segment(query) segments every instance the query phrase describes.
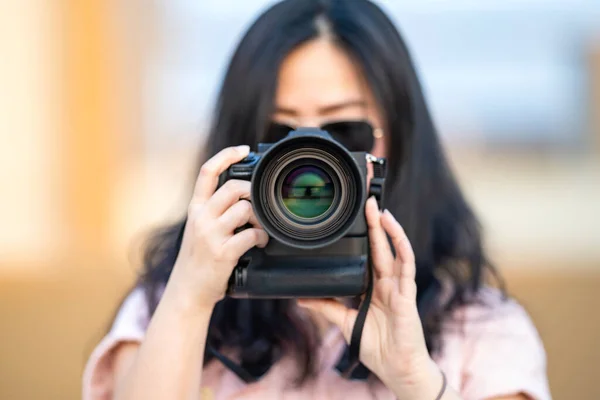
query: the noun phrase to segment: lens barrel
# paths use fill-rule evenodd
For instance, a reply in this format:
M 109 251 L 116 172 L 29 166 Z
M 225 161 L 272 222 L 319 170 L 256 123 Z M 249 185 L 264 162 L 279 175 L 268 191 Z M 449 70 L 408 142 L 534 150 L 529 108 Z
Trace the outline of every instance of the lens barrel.
M 252 181 L 252 198 L 258 220 L 269 235 L 283 243 L 297 248 L 319 248 L 335 242 L 345 235 L 356 219 L 365 195 L 364 177 L 351 153 L 337 142 L 319 133 L 314 135 L 306 134 L 291 136 L 271 146 L 258 163 Z

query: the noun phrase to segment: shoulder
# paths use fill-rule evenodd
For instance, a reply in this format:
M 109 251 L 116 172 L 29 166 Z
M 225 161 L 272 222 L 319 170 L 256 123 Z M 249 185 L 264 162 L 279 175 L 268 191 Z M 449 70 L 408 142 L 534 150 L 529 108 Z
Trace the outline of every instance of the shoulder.
M 493 288 L 484 288 L 473 298 L 472 302 L 457 309 L 444 325 L 444 338 L 450 342 L 459 343 L 460 353 L 460 376 L 463 395 L 468 398 L 483 398 L 521 393 L 527 394 L 534 399 L 550 399 L 546 374 L 546 354 L 542 341 L 532 320 L 525 308 L 514 299 L 506 297 L 498 290 Z
M 526 337 L 531 340 L 540 340 L 534 324 L 530 316 L 524 307 L 514 299 L 503 294 L 500 290 L 488 286 L 479 291 L 469 304 L 460 307 L 450 320 L 450 326 L 458 322 L 470 340 L 485 340 L 503 337 L 507 335 L 511 337 L 520 336 Z
M 127 343 L 139 343 L 143 340 L 149 321 L 148 305 L 143 288 L 134 288 L 126 297 L 119 307 L 110 329 L 103 338 L 96 346 L 87 361 L 83 375 L 83 400 L 92 400 L 110 398 L 113 386 L 113 372 L 115 351 L 121 345 Z
M 129 333 L 137 333 L 146 329 L 149 322 L 149 315 L 148 304 L 145 291 L 140 287 L 136 287 L 130 292 L 121 304 L 118 310 L 110 330 L 109 335 L 114 335 L 118 336 L 125 335 Z

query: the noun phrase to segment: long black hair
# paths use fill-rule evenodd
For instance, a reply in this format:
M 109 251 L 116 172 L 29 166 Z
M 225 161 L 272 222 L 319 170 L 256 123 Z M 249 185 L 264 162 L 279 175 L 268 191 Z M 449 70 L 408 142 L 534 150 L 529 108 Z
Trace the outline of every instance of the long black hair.
M 455 307 L 471 302 L 487 276 L 498 276 L 484 255 L 478 222 L 462 194 L 450 170 L 429 112 L 408 49 L 394 25 L 380 8 L 368 0 L 285 0 L 274 5 L 260 16 L 243 37 L 230 62 L 218 99 L 202 160 L 229 146 L 247 144 L 254 148 L 263 139 L 273 111 L 278 72 L 283 59 L 299 45 L 323 35 L 317 21 L 326 23 L 328 36 L 354 60 L 364 75 L 384 118 L 388 155 L 388 180 L 385 206 L 403 225 L 414 248 L 417 264 L 418 306 L 430 354 L 441 350 L 441 324 Z M 315 329 L 297 314 L 294 303 L 288 300 L 243 300 L 224 298 L 214 309 L 208 336 L 213 346 L 236 349 L 242 366 L 256 375 L 262 374 L 285 352 L 295 352 L 304 379 L 314 371 L 316 339 Z M 167 282 L 179 250 L 178 235 L 185 220 L 154 233 L 147 246 L 144 259 L 144 271 L 138 283 L 145 290 L 151 314 L 155 310 L 161 288 Z M 448 282 L 450 290 L 442 289 L 442 282 Z M 205 363 L 212 356 L 206 354 Z

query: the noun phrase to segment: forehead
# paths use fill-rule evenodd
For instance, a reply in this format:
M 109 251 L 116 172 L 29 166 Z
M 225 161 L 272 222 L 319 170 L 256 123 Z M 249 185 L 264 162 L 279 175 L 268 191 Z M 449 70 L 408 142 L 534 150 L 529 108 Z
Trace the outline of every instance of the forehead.
M 308 113 L 313 112 L 321 107 L 349 100 L 367 100 L 366 86 L 362 75 L 345 52 L 329 40 L 320 39 L 305 43 L 289 54 L 284 60 L 280 68 L 275 101 L 277 106 L 289 108 Z

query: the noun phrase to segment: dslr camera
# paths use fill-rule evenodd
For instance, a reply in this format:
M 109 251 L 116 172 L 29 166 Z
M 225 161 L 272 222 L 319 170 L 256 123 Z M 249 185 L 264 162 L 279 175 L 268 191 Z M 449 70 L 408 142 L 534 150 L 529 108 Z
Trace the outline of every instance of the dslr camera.
M 346 297 L 360 295 L 366 291 L 369 276 L 367 260 L 369 252 L 368 230 L 365 214 L 365 204 L 368 197 L 374 194 L 380 201 L 384 188 L 385 159 L 376 158 L 365 152 L 350 152 L 326 131 L 316 128 L 297 128 L 276 143 L 259 144 L 256 152 L 252 152 L 242 161 L 233 165 L 220 176 L 219 187 L 229 179 L 251 180 L 251 202 L 259 223 L 271 238 L 266 248 L 252 248 L 240 259 L 229 280 L 227 296 L 239 298 Z M 367 188 L 367 165 L 373 162 L 375 174 Z

